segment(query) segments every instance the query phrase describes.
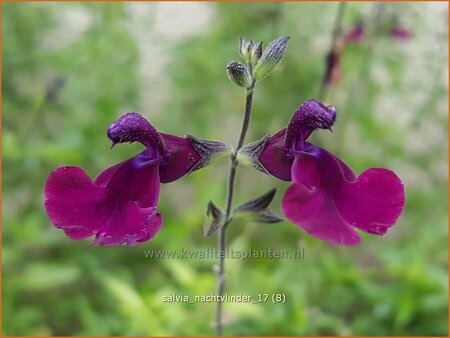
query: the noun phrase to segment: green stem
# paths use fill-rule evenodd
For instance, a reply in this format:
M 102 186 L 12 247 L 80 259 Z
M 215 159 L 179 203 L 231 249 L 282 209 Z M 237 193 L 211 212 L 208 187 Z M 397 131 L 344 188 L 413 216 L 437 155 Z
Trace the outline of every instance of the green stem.
M 225 279 L 225 258 L 223 253 L 225 252 L 227 243 L 226 238 L 226 231 L 228 226 L 232 220 L 231 212 L 232 208 L 236 175 L 238 165 L 237 156 L 239 149 L 243 146 L 248 129 L 250 121 L 252 106 L 255 81 L 253 81 L 251 86 L 246 89 L 246 98 L 245 107 L 242 126 L 238 142 L 236 148 L 231 156 L 230 163 L 230 169 L 228 179 L 226 204 L 225 208 L 226 212 L 225 217 L 225 222 L 219 231 L 218 240 L 219 264 L 217 274 L 218 278 L 217 289 L 218 300 L 216 308 L 216 323 L 215 327 L 216 331 L 216 336 L 222 336 L 223 326 L 223 303 L 220 301 L 224 293 Z

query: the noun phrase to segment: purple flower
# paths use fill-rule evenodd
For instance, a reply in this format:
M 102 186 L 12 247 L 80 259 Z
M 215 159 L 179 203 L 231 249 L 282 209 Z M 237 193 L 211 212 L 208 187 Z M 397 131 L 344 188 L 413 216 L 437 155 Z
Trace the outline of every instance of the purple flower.
M 391 31 L 391 36 L 398 40 L 399 41 L 406 41 L 410 39 L 411 37 L 411 32 L 406 28 L 399 26 L 395 26 L 397 27 L 393 27 Z
M 45 206 L 48 216 L 55 227 L 63 230 L 68 237 L 75 240 L 82 240 L 95 235 L 94 244 L 98 243 L 104 246 L 133 245 L 146 241 L 155 236 L 162 226 L 162 216 L 156 211 L 159 195 L 160 182 L 165 183 L 171 182 L 198 168 L 203 159 L 188 139 L 158 132 L 145 118 L 136 113 L 126 113 L 108 128 L 108 136 L 114 144 L 138 141 L 146 147 L 144 151 L 127 160 L 106 169 L 93 180 L 79 167 L 68 166 L 55 169 L 49 176 L 45 188 Z
M 325 84 L 330 85 L 336 86 L 339 83 L 341 74 L 341 66 L 340 64 L 341 52 L 340 52 L 333 50 L 327 54 L 326 63 L 326 69 L 323 80 Z
M 355 24 L 352 28 L 345 33 L 344 38 L 345 42 L 348 43 L 350 42 L 357 43 L 361 42 L 364 38 L 365 36 L 365 32 L 364 25 L 360 22 Z
M 356 245 L 360 244 L 360 236 L 355 228 L 372 234 L 383 235 L 394 225 L 402 212 L 405 202 L 404 188 L 402 182 L 392 171 L 381 168 L 371 168 L 364 171 L 358 176 L 340 159 L 326 150 L 306 141 L 315 129 L 331 129 L 336 117 L 335 107 L 327 107 L 318 101 L 311 99 L 302 104 L 297 110 L 287 127 L 269 138 L 265 147 L 258 157 L 259 163 L 268 173 L 283 180 L 293 182 L 285 193 L 282 203 L 282 210 L 287 218 L 313 236 L 333 244 Z

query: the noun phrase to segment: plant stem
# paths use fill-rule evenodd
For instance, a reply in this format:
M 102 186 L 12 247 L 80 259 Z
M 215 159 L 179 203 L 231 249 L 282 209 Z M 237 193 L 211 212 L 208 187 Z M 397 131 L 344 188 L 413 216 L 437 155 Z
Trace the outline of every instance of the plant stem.
M 331 53 L 336 50 L 338 38 L 341 33 L 342 29 L 342 24 L 347 4 L 344 2 L 339 2 L 339 6 L 337 11 L 331 38 L 330 46 L 327 56 Z M 326 78 L 327 69 L 325 69 L 324 75 L 323 75 L 319 90 L 318 98 L 323 100 L 324 93 L 326 88 Z
M 237 168 L 239 164 L 237 160 L 237 154 L 240 148 L 243 146 L 248 129 L 250 121 L 252 106 L 255 81 L 253 81 L 250 87 L 246 89 L 246 97 L 245 108 L 243 117 L 243 121 L 239 138 L 236 148 L 230 158 L 230 169 L 228 179 L 226 205 L 225 222 L 219 232 L 218 239 L 219 265 L 217 273 L 218 278 L 217 291 L 218 299 L 216 309 L 216 322 L 215 326 L 216 330 L 216 336 L 222 336 L 223 325 L 222 310 L 222 304 L 221 299 L 224 293 L 225 279 L 225 252 L 227 243 L 226 238 L 226 231 L 228 226 L 232 220 L 231 212 L 232 208 L 235 182 Z
M 356 76 L 351 86 L 348 90 L 349 93 L 357 93 L 360 89 L 367 85 L 368 80 L 366 74 L 369 74 L 372 60 L 375 53 L 375 49 L 377 41 L 376 31 L 378 30 L 382 17 L 386 10 L 385 3 L 374 3 L 372 6 L 372 12 L 370 18 L 366 24 L 367 30 L 365 41 L 365 48 L 363 58 L 361 62 Z M 342 149 L 347 136 L 345 129 L 349 124 L 345 122 L 349 118 L 348 114 L 342 114 L 340 120 L 340 133 L 335 138 L 335 150 L 339 153 Z M 355 105 L 356 102 L 353 95 L 347 95 L 344 101 L 341 105 L 341 112 L 348 112 L 349 105 Z M 365 106 L 369 105 L 369 100 L 367 96 L 363 98 Z M 360 95 L 355 96 L 360 98 Z

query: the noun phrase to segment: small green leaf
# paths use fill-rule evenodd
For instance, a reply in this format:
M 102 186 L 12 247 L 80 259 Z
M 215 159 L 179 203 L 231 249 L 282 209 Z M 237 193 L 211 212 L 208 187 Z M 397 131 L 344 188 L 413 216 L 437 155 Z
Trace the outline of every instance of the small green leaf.
M 207 207 L 204 224 L 204 235 L 206 236 L 210 236 L 212 235 L 224 224 L 225 220 L 225 214 L 223 210 L 215 205 L 212 201 L 209 201 Z
M 254 199 L 248 201 L 238 206 L 233 210 L 236 212 L 256 212 L 265 210 L 270 204 L 272 201 L 277 191 L 276 187 L 275 189 L 272 189 L 266 193 Z

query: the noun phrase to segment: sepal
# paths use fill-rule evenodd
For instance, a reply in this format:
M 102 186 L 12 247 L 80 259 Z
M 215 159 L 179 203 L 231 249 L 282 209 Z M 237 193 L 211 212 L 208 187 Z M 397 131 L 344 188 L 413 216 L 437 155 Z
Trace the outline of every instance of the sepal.
M 210 164 L 214 160 L 232 153 L 232 147 L 228 143 L 217 141 L 206 140 L 197 138 L 191 135 L 186 135 L 186 138 L 195 150 L 200 154 L 201 158 L 195 165 L 192 169 L 191 172 L 195 171 L 204 167 Z
M 251 166 L 256 169 L 270 176 L 270 174 L 261 163 L 259 160 L 259 157 L 266 147 L 271 135 L 266 135 L 261 139 L 257 141 L 248 144 L 243 147 L 238 151 L 237 158 L 240 163 Z

